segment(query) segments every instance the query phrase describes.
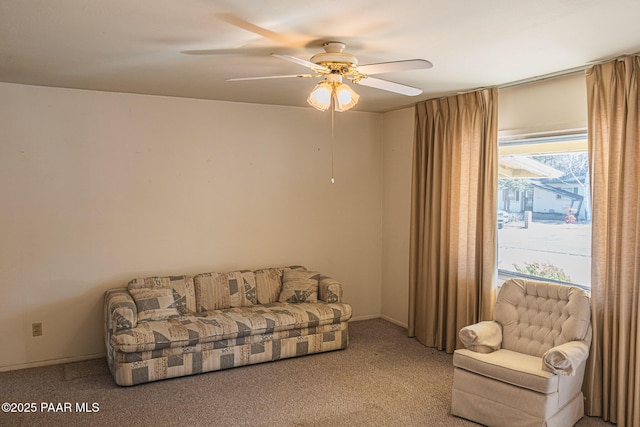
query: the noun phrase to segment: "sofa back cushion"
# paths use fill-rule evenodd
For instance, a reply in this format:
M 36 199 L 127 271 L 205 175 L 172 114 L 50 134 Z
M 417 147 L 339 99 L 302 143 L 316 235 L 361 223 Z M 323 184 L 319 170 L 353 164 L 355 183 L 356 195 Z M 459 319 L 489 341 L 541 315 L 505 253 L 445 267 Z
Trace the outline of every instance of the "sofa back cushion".
M 540 357 L 551 348 L 570 341 L 588 339 L 590 332 L 590 303 L 587 294 L 579 288 L 526 279 L 510 279 L 504 283 L 497 298 L 494 313 L 494 319 L 502 325 L 502 348 L 518 352 Z
M 243 270 L 226 273 L 204 273 L 194 276 L 194 282 L 197 305 L 197 311 L 202 312 L 221 309 L 254 305 L 258 303 L 256 296 L 256 284 L 254 272 Z
M 175 307 L 181 315 L 184 315 L 196 312 L 196 301 L 193 277 L 183 275 L 181 276 L 148 277 L 132 279 L 128 285 L 129 292 L 133 289 L 171 289 L 175 300 Z
M 254 271 L 256 283 L 256 290 L 257 300 L 259 304 L 267 304 L 277 302 L 282 286 L 282 282 L 283 268 L 268 268 Z

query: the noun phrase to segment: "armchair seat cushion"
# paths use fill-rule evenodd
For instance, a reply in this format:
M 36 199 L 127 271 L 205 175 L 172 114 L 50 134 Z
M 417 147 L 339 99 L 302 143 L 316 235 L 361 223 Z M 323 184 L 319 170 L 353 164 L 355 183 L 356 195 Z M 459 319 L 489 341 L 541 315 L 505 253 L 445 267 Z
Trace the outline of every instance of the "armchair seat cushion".
M 488 354 L 480 353 L 465 349 L 455 350 L 453 361 L 454 366 L 486 377 L 541 393 L 548 394 L 558 391 L 558 376 L 542 369 L 542 359 L 538 357 L 503 349 Z

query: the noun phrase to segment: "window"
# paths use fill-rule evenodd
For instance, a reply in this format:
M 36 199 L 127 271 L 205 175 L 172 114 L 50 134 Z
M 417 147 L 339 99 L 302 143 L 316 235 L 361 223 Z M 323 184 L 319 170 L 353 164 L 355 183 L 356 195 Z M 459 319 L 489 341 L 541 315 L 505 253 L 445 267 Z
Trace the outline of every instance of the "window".
M 591 211 L 587 143 L 586 133 L 565 135 L 547 136 L 540 138 L 501 139 L 499 143 L 498 220 L 498 269 L 501 279 L 516 276 L 548 280 L 590 288 L 591 242 Z

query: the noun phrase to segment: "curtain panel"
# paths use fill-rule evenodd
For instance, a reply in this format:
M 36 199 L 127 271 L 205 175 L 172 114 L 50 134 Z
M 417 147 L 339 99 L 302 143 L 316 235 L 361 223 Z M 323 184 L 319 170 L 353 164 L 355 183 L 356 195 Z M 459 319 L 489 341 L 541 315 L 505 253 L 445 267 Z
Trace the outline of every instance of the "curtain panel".
M 451 97 L 427 101 L 416 105 L 416 130 L 413 156 L 410 267 L 409 335 L 414 336 L 424 345 L 451 352 L 461 346 L 457 332 L 463 327 L 481 320 L 491 320 L 495 298 L 494 282 L 496 278 L 497 188 L 497 88 L 492 88 Z
M 592 232 L 592 311 L 593 343 L 585 377 L 586 411 L 589 415 L 600 416 L 621 426 L 640 426 L 640 150 L 640 92 L 638 88 L 640 69 L 640 57 L 634 56 L 598 65 L 587 71 L 588 130 L 593 209 Z

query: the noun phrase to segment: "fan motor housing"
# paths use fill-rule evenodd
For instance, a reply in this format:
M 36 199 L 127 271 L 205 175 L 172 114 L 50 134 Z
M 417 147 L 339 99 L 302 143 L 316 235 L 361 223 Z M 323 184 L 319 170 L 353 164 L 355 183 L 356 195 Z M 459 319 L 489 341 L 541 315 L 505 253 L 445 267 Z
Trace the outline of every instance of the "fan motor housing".
M 358 66 L 358 60 L 354 55 L 342 52 L 345 48 L 345 44 L 341 42 L 327 42 L 322 45 L 326 53 L 320 53 L 313 56 L 310 60 L 310 62 L 329 68 L 329 69 L 341 72 L 347 72 Z
M 313 56 L 310 60 L 310 62 L 324 66 L 331 69 L 334 69 L 334 67 L 342 68 L 343 67 L 352 68 L 357 66 L 358 62 L 356 57 L 350 54 L 344 53 L 321 53 Z

